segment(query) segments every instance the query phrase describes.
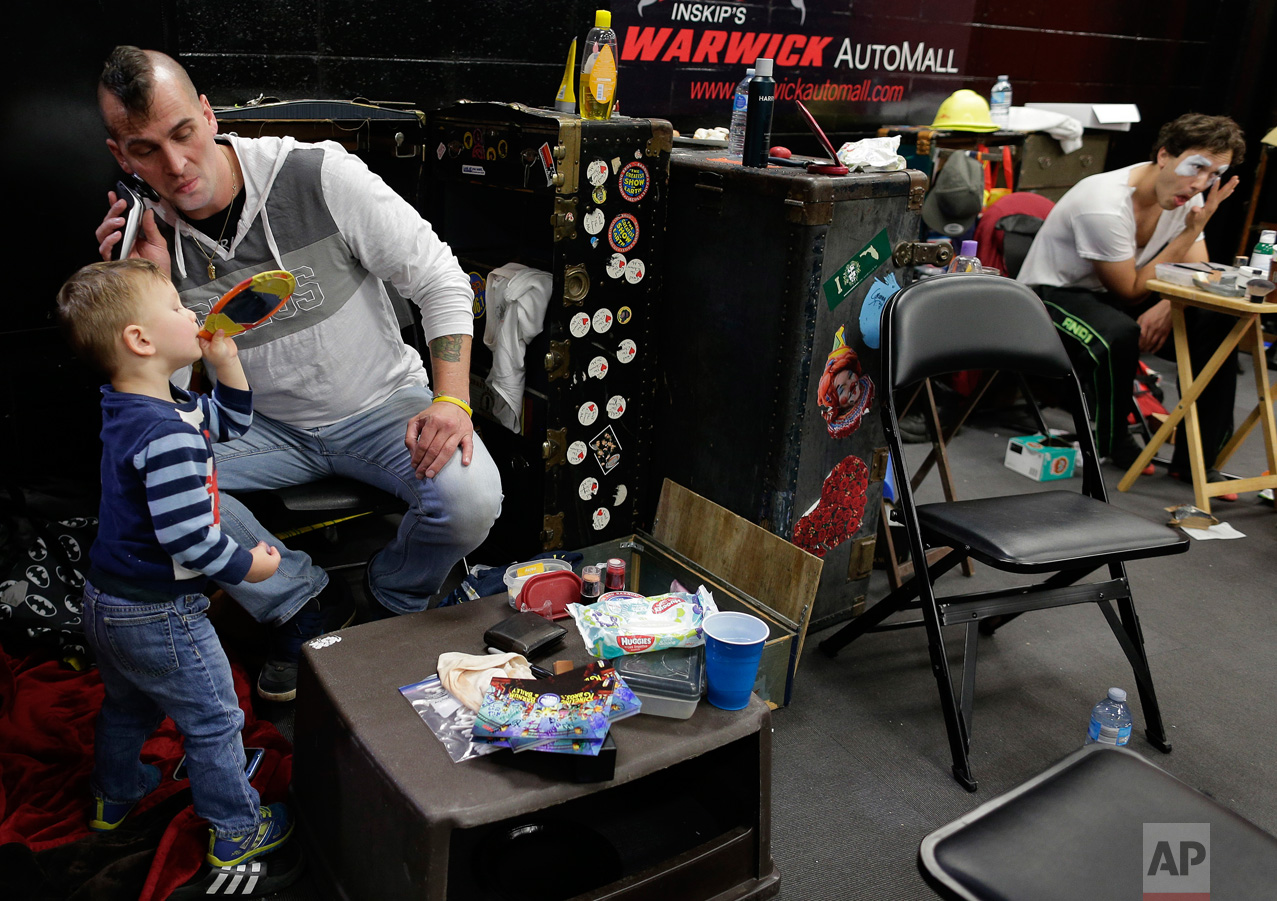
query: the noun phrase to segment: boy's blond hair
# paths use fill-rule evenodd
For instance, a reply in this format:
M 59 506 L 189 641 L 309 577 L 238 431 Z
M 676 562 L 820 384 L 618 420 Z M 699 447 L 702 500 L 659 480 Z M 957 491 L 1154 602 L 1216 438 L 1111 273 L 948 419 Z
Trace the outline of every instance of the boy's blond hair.
M 139 257 L 124 260 L 97 262 L 84 266 L 67 280 L 57 295 L 57 311 L 73 349 L 78 355 L 112 377 L 118 365 L 117 340 L 125 327 L 134 322 L 138 314 L 137 293 L 139 279 L 147 276 L 160 280 L 168 280 L 163 272 L 150 261 Z

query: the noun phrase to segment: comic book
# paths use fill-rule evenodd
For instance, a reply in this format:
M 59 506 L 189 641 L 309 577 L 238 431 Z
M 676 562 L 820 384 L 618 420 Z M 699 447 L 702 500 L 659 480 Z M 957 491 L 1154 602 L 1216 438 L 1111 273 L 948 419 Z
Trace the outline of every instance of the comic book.
M 511 738 L 503 742 L 516 751 L 533 750 L 546 752 L 598 756 L 605 739 L 566 738 L 544 739 Z M 640 712 L 641 701 L 618 674 L 608 667 L 603 670 L 612 686 L 612 692 L 607 701 L 606 715 L 610 724 Z
M 518 741 L 518 750 L 557 739 L 600 740 L 606 735 L 609 723 L 610 698 L 614 691 L 617 678 L 613 669 L 592 664 L 549 678 L 528 680 L 494 677 L 476 716 L 473 732 L 475 738 L 483 740 L 503 739 Z

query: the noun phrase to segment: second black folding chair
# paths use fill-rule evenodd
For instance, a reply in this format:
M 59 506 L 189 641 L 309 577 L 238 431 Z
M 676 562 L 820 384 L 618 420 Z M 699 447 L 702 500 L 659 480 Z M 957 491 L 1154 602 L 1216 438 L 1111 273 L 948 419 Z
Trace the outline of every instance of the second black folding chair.
M 957 781 L 972 792 L 977 788 L 968 760 L 978 634 L 997 622 L 1024 612 L 1082 603 L 1097 603 L 1130 663 L 1139 692 L 1149 742 L 1164 751 L 1169 749 L 1124 563 L 1129 560 L 1184 552 L 1190 542 L 1180 531 L 1109 505 L 1079 383 L 1046 309 L 1031 289 L 1007 278 L 957 273 L 917 282 L 899 291 L 884 307 L 881 320 L 884 422 L 899 494 L 898 508 L 907 530 L 915 575 L 819 646 L 830 657 L 901 610 L 919 609 L 926 633 Z M 965 369 L 998 370 L 1060 381 L 1071 406 L 1082 455 L 1082 491 L 1036 490 L 1008 496 L 923 504 L 915 503 L 899 432 L 895 395 L 921 380 Z M 1046 576 L 1035 585 L 937 597 L 935 580 L 968 557 L 1000 571 Z M 960 689 L 955 691 L 943 642 L 943 627 L 965 626 L 966 637 Z M 934 564 L 927 564 L 927 551 L 940 546 L 952 550 Z

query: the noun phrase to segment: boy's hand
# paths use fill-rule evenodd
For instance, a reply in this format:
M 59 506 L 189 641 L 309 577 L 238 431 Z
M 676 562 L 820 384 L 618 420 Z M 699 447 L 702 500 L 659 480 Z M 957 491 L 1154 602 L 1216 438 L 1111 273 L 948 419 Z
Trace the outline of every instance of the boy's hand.
M 210 338 L 199 337 L 201 352 L 205 360 L 212 364 L 219 372 L 228 364 L 236 360 L 238 355 L 237 347 L 233 339 L 226 336 L 224 330 L 220 329 Z
M 280 564 L 281 559 L 276 548 L 268 545 L 263 541 L 250 551 L 253 559 L 249 572 L 245 577 L 245 581 L 252 583 L 260 582 L 268 578 L 276 572 Z

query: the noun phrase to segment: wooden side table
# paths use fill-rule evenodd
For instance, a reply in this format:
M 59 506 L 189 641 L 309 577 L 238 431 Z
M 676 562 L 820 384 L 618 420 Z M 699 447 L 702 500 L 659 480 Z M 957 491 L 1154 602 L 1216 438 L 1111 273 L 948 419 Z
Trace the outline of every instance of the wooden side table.
M 1170 437 L 1181 420 L 1185 420 L 1195 503 L 1200 510 L 1210 513 L 1210 498 L 1227 493 L 1257 491 L 1267 488 L 1277 488 L 1277 423 L 1274 419 L 1273 394 L 1277 384 L 1268 381 L 1260 316 L 1277 312 L 1277 303 L 1226 298 L 1190 287 L 1153 279 L 1147 287 L 1172 303 L 1172 323 L 1181 393 L 1181 399 L 1140 455 L 1118 483 L 1119 490 L 1127 492 L 1158 450 Z M 1265 445 L 1268 475 L 1213 483 L 1208 482 L 1195 402 L 1211 379 L 1215 377 L 1233 349 L 1238 346 L 1251 353 L 1259 402 L 1217 457 L 1216 466 L 1227 461 L 1257 424 L 1260 428 Z M 1235 316 L 1237 322 L 1200 373 L 1193 375 L 1188 346 L 1188 338 L 1184 312 L 1187 305 Z M 1234 377 L 1230 371 L 1223 377 Z
M 780 879 L 770 851 L 771 739 L 769 707 L 755 696 L 743 711 L 722 711 L 703 701 L 689 720 L 638 714 L 611 727 L 618 751 L 612 781 L 577 784 L 568 775 L 564 755 L 505 751 L 455 764 L 398 688 L 432 675 L 442 651 L 482 652 L 482 632 L 511 613 L 505 595 L 382 621 L 335 632 L 304 647 L 296 709 L 292 799 L 311 863 L 326 891 L 341 899 L 426 899 L 430 901 L 484 901 L 508 898 L 566 899 L 605 898 L 614 901 L 685 899 L 764 899 L 778 896 Z M 538 662 L 570 658 L 579 666 L 589 659 L 574 626 L 563 646 Z

